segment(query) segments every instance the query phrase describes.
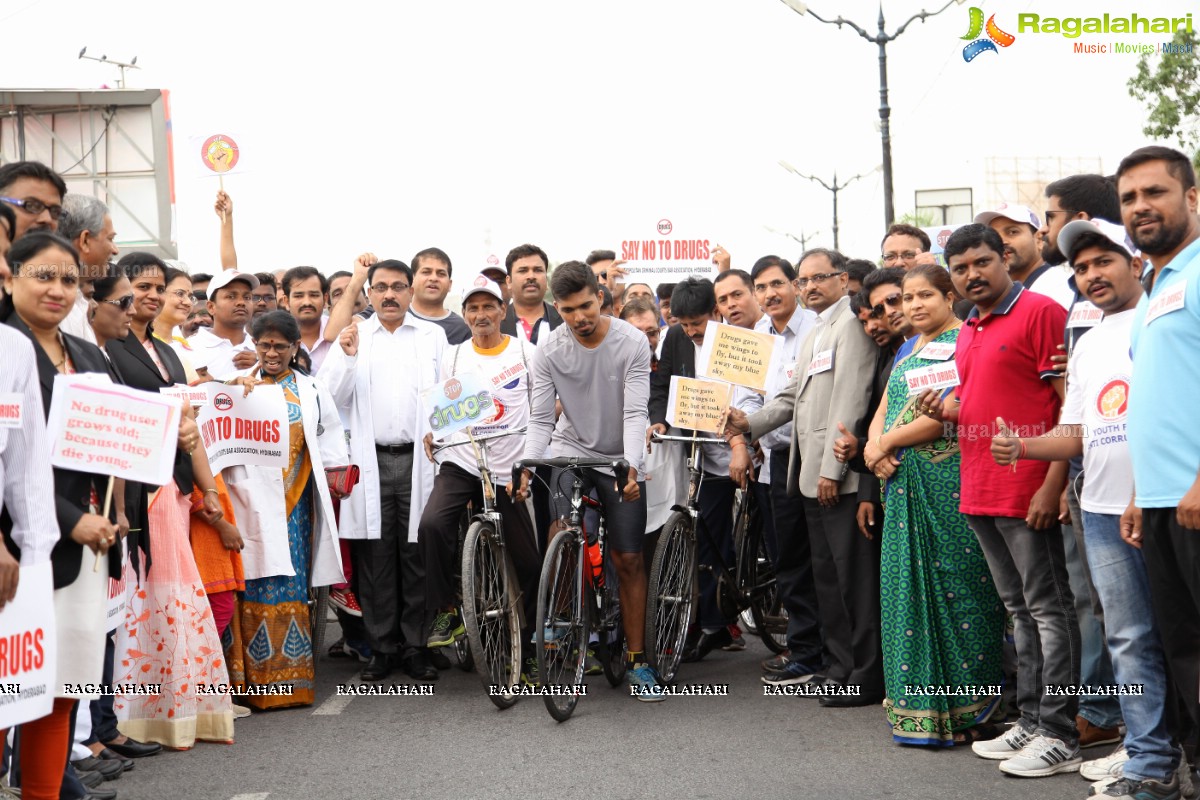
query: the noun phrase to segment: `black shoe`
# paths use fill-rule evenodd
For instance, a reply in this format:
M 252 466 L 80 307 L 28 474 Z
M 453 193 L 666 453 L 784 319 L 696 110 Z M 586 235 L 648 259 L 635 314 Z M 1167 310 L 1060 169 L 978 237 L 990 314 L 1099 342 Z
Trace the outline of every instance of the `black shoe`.
M 431 662 L 428 651 L 424 648 L 420 648 L 402 660 L 402 667 L 405 673 L 415 680 L 431 682 L 438 680 L 439 676 L 437 669 Z
M 96 788 L 103 784 L 105 779 L 99 772 L 75 769 L 77 779 L 85 786 L 90 789 Z
M 702 634 L 701 628 L 697 625 L 692 625 L 686 633 L 683 649 L 680 657 L 681 663 L 691 663 L 699 660 L 698 648 L 698 644 Z
M 784 669 L 787 663 L 791 660 L 789 650 L 761 662 L 761 667 L 764 671 L 778 671 Z
M 445 654 L 442 649 L 430 649 L 428 653 L 430 661 L 436 669 L 443 671 L 448 670 L 453 666 L 450 660 Z
M 821 696 L 818 701 L 820 706 L 828 708 L 841 708 L 862 707 L 880 704 L 884 698 L 880 695 L 872 694 L 870 695 L 835 695 Z
M 368 663 L 362 670 L 360 674 L 361 680 L 368 682 L 378 682 L 383 680 L 390 674 L 392 665 L 390 657 L 386 654 L 378 653 L 374 653 Z
M 92 771 L 97 772 L 106 780 L 117 780 L 124 771 L 121 761 L 106 760 L 95 756 L 89 756 L 83 759 L 73 760 L 71 763 L 77 771 Z
M 121 764 L 123 771 L 128 771 L 134 768 L 135 762 L 131 759 L 125 758 L 106 747 L 99 753 L 98 757 L 107 761 L 114 761 Z
M 84 800 L 116 800 L 118 794 L 115 789 L 101 788 L 90 788 Z
M 119 756 L 132 759 L 156 755 L 162 751 L 162 745 L 157 743 L 143 743 L 127 737 L 126 742 L 121 744 L 113 743 L 104 743 L 105 747 Z

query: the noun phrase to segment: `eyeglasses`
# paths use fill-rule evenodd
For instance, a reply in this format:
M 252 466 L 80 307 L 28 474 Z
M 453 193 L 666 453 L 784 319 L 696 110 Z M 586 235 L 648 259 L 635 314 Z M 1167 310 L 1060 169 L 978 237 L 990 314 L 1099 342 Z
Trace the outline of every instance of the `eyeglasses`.
M 390 291 L 396 294 L 402 293 L 410 288 L 408 284 L 401 282 L 391 283 L 393 284 L 379 283 L 375 284 L 370 287 L 372 291 L 382 295 Z
M 885 303 L 887 307 L 896 308 L 900 306 L 902 297 L 900 293 L 895 293 L 886 297 L 883 303 L 875 305 L 870 311 L 868 315 L 870 319 L 878 319 L 882 318 L 885 312 Z
M 116 306 L 120 311 L 125 312 L 129 310 L 134 301 L 134 294 L 129 294 L 118 299 L 112 300 L 104 300 L 99 302 Z
M 897 253 L 893 252 L 882 254 L 882 259 L 885 264 L 892 263 L 899 261 L 910 261 L 916 258 L 920 252 L 910 250 Z
M 289 351 L 293 345 L 292 343 L 277 343 L 255 342 L 256 349 L 266 352 L 277 352 L 284 353 Z
M 51 219 L 58 221 L 63 213 L 63 207 L 60 205 L 48 205 L 40 200 L 31 197 L 23 199 L 8 197 L 0 197 L 0 200 L 11 205 L 21 208 L 27 213 L 34 216 L 39 215 L 45 211 L 49 212 Z
M 819 273 L 814 275 L 810 278 L 799 278 L 795 281 L 801 289 L 805 288 L 809 283 L 822 283 L 840 274 L 844 274 L 844 270 L 828 273 Z
M 166 293 L 172 295 L 181 301 L 185 301 L 189 303 L 193 302 L 192 292 L 184 289 L 179 289 L 175 290 L 172 290 Z

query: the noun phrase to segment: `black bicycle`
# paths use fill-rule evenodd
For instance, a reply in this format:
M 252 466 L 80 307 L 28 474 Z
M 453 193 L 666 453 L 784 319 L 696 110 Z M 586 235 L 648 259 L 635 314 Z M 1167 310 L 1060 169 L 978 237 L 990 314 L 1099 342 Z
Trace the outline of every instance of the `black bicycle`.
M 590 633 L 594 631 L 598 638 L 594 646 L 606 678 L 613 687 L 620 685 L 625 675 L 624 633 L 621 623 L 617 584 L 607 572 L 608 544 L 602 515 L 594 535 L 589 535 L 584 522 L 584 508 L 602 510 L 598 501 L 584 494 L 581 469 L 612 468 L 618 488 L 627 482 L 629 466 L 627 461 L 569 458 L 519 461 L 513 467 L 513 483 L 519 485 L 523 470 L 545 465 L 562 471 L 558 477 L 571 476 L 570 507 L 566 527 L 555 535 L 547 549 L 539 582 L 535 633 L 539 679 L 546 708 L 554 719 L 561 722 L 570 718 L 578 702 L 578 687 L 582 685 Z
M 703 478 L 701 461 L 703 444 L 724 444 L 724 440 L 653 433 L 651 443 L 678 442 L 693 445 L 688 458 L 689 488 L 686 506 L 677 506 L 662 529 L 651 564 L 646 613 L 646 641 L 651 661 L 664 682 L 671 682 L 677 673 L 698 596 L 697 530 L 712 544 L 717 563 L 706 568 L 713 573 L 717 585 L 716 600 L 719 611 L 728 618 L 735 618 L 744 610 L 749 610 L 755 622 L 755 631 L 773 652 L 781 652 L 777 593 L 774 572 L 762 542 L 762 528 L 752 491 L 743 491 L 735 515 L 735 563 L 732 567 L 725 562 L 698 510 L 698 497 Z M 786 635 L 786 620 L 784 616 L 782 632 Z

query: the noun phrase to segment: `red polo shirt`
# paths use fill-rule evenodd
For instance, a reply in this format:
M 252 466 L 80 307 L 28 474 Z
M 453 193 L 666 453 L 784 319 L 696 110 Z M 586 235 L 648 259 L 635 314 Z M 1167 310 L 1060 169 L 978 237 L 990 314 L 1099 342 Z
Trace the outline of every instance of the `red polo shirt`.
M 1010 466 L 997 466 L 990 453 L 990 443 L 996 432 L 995 418 L 1002 417 L 1020 437 L 1039 436 L 1056 426 L 1062 401 L 1048 379 L 1059 377 L 1050 358 L 1058 353 L 1057 346 L 1063 343 L 1067 313 L 1055 300 L 1024 289 L 1018 281 L 1000 304 L 982 319 L 974 308 L 962 327 L 957 342 L 955 358 L 961 379 L 956 393 L 960 404 L 959 431 L 961 454 L 961 513 L 984 516 L 1025 517 L 1032 497 L 1045 481 L 1050 462 L 1029 460 L 1019 461 L 1015 474 Z

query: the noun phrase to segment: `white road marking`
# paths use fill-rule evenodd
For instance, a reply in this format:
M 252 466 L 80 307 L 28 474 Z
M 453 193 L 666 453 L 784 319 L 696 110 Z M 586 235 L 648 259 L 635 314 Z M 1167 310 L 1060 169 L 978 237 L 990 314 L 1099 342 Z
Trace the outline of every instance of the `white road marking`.
M 260 793 L 254 793 L 240 794 L 235 796 L 230 800 L 266 800 L 270 793 L 268 792 L 264 792 Z
M 331 715 L 340 715 L 353 699 L 356 696 L 352 693 L 341 695 L 336 693 L 330 697 L 312 711 L 312 715 L 328 716 Z M 360 685 L 361 681 L 356 678 L 346 685 Z

